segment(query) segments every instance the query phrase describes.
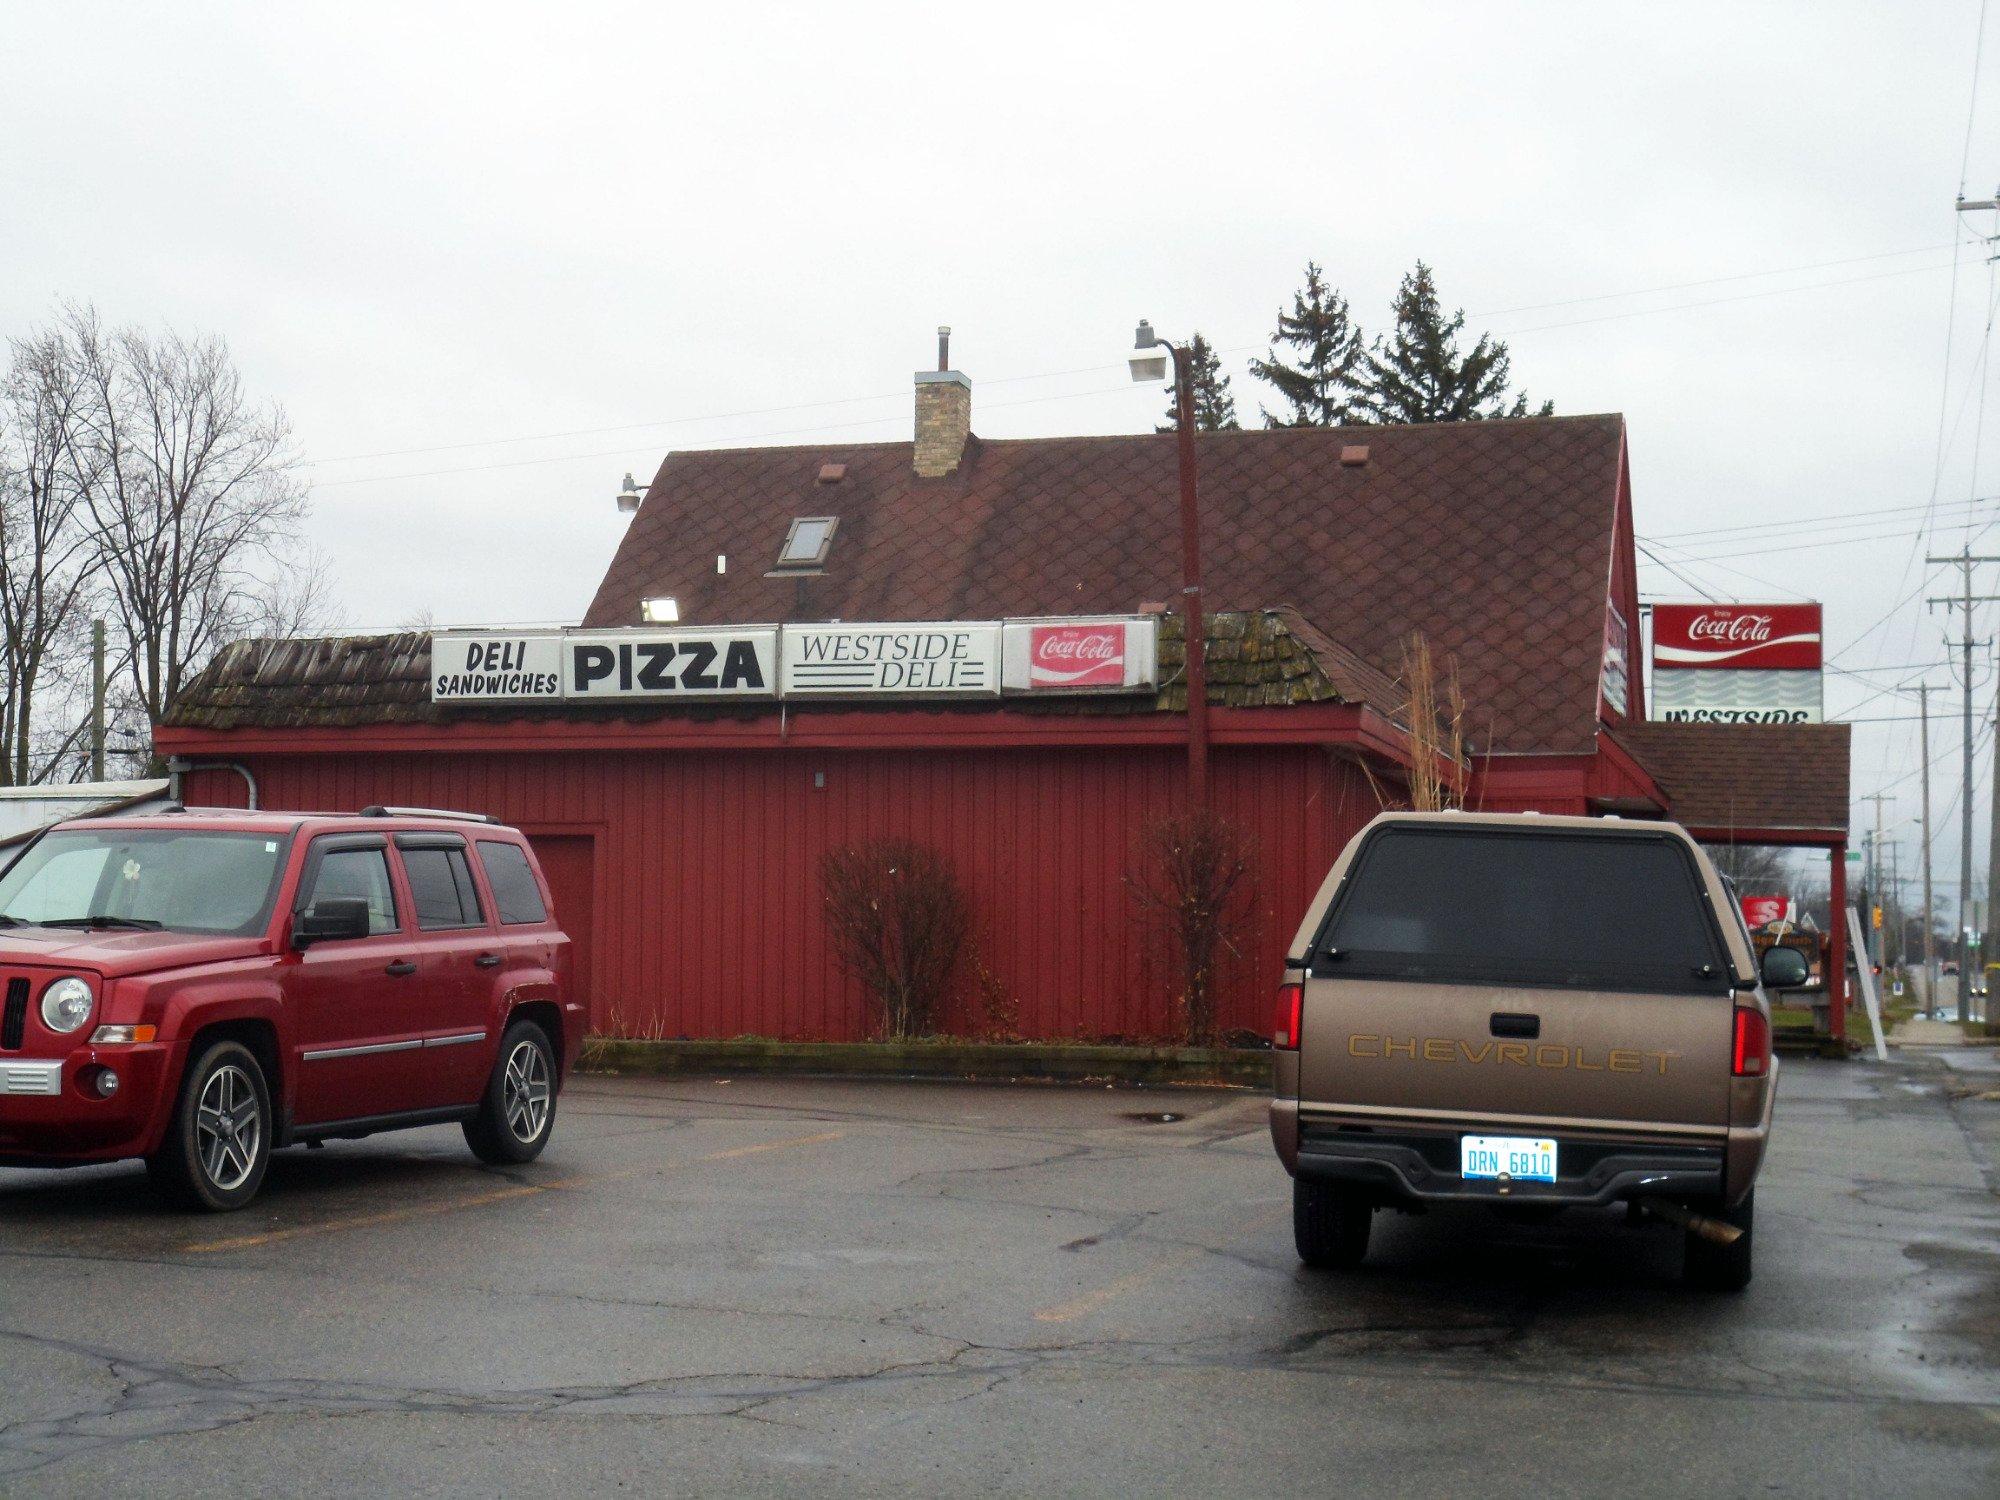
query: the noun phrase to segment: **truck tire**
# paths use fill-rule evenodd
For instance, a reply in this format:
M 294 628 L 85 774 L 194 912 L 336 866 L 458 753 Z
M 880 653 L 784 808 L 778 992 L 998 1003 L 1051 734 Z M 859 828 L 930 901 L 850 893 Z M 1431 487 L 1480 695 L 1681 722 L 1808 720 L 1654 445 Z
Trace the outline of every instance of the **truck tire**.
M 1339 1269 L 1357 1267 L 1366 1255 L 1374 1209 L 1373 1203 L 1357 1191 L 1345 1186 L 1294 1178 L 1293 1226 L 1297 1253 L 1303 1264 L 1316 1269 Z
M 489 1165 L 520 1165 L 540 1156 L 552 1131 L 556 1105 L 556 1065 L 547 1033 L 530 1021 L 517 1021 L 507 1030 L 477 1114 L 463 1125 L 465 1137 L 475 1156 Z
M 1726 1246 L 1717 1244 L 1691 1232 L 1686 1233 L 1683 1275 L 1688 1284 L 1705 1290 L 1731 1292 L 1743 1290 L 1751 1281 L 1754 1249 L 1754 1189 L 1733 1209 L 1724 1209 L 1718 1205 L 1697 1206 L 1697 1210 L 1742 1229 L 1744 1233 L 1732 1244 Z
M 185 1070 L 174 1110 L 160 1149 L 145 1161 L 150 1178 L 165 1198 L 178 1207 L 194 1211 L 227 1212 L 245 1207 L 260 1189 L 268 1167 L 273 1138 L 273 1115 L 268 1086 L 261 1064 L 250 1050 L 236 1041 L 218 1040 L 200 1049 Z

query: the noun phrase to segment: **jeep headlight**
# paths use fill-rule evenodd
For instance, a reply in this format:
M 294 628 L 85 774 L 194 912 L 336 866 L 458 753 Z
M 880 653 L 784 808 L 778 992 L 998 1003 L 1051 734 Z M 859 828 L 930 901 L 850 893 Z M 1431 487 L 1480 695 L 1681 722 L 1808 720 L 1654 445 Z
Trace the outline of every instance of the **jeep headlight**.
M 94 993 L 89 983 L 80 977 L 70 976 L 55 980 L 44 990 L 41 1001 L 41 1015 L 44 1023 L 53 1033 L 68 1034 L 76 1032 L 89 1020 L 94 1006 Z

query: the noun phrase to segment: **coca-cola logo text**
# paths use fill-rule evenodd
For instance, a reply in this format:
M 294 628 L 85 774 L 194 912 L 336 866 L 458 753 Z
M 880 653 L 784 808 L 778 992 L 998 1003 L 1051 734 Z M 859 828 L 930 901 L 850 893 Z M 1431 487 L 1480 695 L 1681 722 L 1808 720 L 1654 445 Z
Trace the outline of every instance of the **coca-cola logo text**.
M 1770 640 L 1772 631 L 1772 618 L 1769 614 L 1717 613 L 1698 616 L 1688 623 L 1687 632 L 1691 639 L 1730 643 L 1758 643 Z
M 1057 686 L 1064 687 L 1118 685 L 1124 682 L 1125 652 L 1125 630 L 1123 626 L 1036 626 L 1030 634 L 1030 680 L 1032 686 Z

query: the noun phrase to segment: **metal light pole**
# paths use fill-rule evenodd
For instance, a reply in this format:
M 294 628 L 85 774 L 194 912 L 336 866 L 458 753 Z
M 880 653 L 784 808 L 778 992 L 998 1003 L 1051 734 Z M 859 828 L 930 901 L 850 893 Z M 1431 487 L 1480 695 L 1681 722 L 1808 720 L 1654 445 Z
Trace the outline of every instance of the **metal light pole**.
M 1205 683 L 1205 618 L 1202 595 L 1192 350 L 1188 344 L 1176 344 L 1159 337 L 1146 319 L 1137 326 L 1133 355 L 1128 359 L 1135 382 L 1152 383 L 1165 378 L 1167 357 L 1153 352 L 1158 349 L 1170 351 L 1176 397 L 1183 600 L 1185 628 L 1185 677 L 1188 700 L 1188 769 L 1190 805 L 1199 809 L 1208 801 L 1208 708 Z

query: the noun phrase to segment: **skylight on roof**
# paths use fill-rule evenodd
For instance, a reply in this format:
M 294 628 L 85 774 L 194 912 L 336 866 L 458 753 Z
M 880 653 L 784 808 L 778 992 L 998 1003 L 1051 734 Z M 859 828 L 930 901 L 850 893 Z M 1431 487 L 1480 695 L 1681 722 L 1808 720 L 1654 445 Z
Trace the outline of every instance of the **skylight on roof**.
M 782 568 L 815 568 L 825 562 L 838 523 L 838 517 L 795 517 L 780 553 L 777 565 Z

